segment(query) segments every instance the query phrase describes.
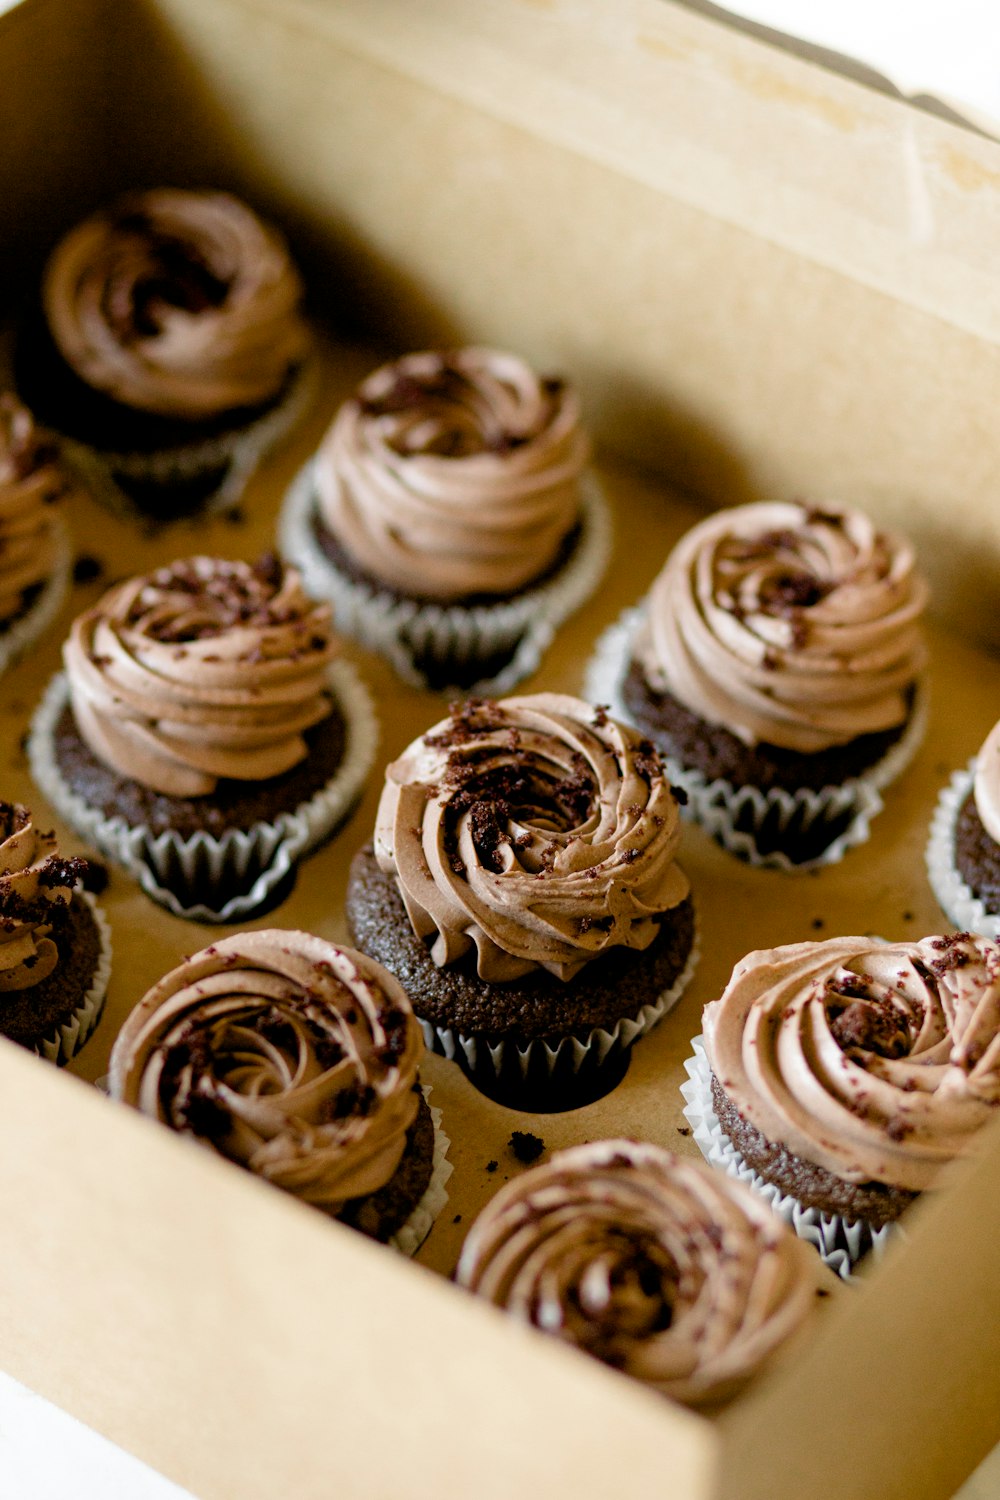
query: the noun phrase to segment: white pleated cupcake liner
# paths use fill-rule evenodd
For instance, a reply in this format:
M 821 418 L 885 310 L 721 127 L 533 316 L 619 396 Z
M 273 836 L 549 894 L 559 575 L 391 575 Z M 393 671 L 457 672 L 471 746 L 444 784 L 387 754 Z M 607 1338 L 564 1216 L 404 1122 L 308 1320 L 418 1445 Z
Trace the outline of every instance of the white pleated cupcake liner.
M 395 1234 L 388 1239 L 388 1244 L 408 1257 L 415 1255 L 429 1233 L 434 1222 L 448 1200 L 447 1185 L 454 1168 L 447 1158 L 450 1140 L 442 1128 L 442 1111 L 430 1103 L 431 1087 L 422 1083 L 423 1094 L 429 1105 L 434 1129 L 434 1148 L 431 1178 L 423 1195 L 407 1220 Z
M 872 820 L 885 806 L 880 792 L 907 768 L 925 736 L 927 721 L 926 691 L 919 689 L 904 733 L 882 759 L 861 775 L 821 789 L 801 788 L 791 791 L 777 786 L 766 791 L 753 786 L 737 787 L 724 778 L 711 779 L 667 754 L 663 757 L 672 784 L 687 793 L 683 816 L 702 825 L 725 849 L 754 866 L 798 872 L 839 862 L 847 852 L 869 839 Z M 590 702 L 607 704 L 613 716 L 632 721 L 623 699 L 623 687 L 631 659 L 632 643 L 643 614 L 643 605 L 626 610 L 600 637 L 586 670 L 584 695 Z M 797 836 L 825 823 L 840 829 L 817 856 L 796 862 L 779 849 L 761 852 L 756 841 L 760 833 L 793 827 Z
M 48 1061 L 60 1065 L 66 1064 L 86 1043 L 98 1025 L 102 1014 L 111 971 L 112 953 L 111 931 L 104 915 L 91 893 L 80 890 L 76 894 L 80 896 L 90 911 L 97 927 L 100 947 L 97 961 L 90 985 L 80 1004 L 68 1020 L 62 1023 L 49 1035 L 36 1044 L 33 1050 Z
M 229 830 L 218 838 L 200 830 L 185 838 L 169 830 L 155 836 L 146 826 L 131 827 L 121 816 L 108 817 L 98 808 L 91 807 L 63 778 L 55 756 L 53 730 L 68 700 L 68 685 L 63 674 L 54 676 L 33 718 L 28 744 L 29 761 L 36 783 L 62 818 L 83 838 L 132 875 L 148 895 L 180 918 L 209 923 L 232 923 L 247 917 L 263 904 L 289 874 L 296 862 L 322 841 L 344 820 L 361 792 L 374 757 L 378 739 L 378 725 L 372 698 L 351 663 L 343 658 L 331 663 L 328 685 L 346 726 L 343 758 L 333 778 L 309 800 L 271 822 L 259 822 L 246 830 Z M 215 888 L 237 890 L 216 908 L 203 903 L 185 905 L 172 888 L 187 886 L 207 878 Z
M 506 1067 L 513 1066 L 524 1083 L 540 1068 L 547 1079 L 568 1072 L 576 1075 L 585 1063 L 602 1065 L 613 1049 L 627 1049 L 648 1032 L 677 1004 L 693 976 L 700 954 L 697 925 L 695 925 L 691 948 L 682 971 L 672 985 L 662 992 L 655 1001 L 643 1006 L 634 1018 L 624 1017 L 611 1028 L 595 1027 L 583 1037 L 568 1035 L 554 1042 L 538 1038 L 522 1046 L 502 1039 L 491 1042 L 480 1036 L 464 1034 L 453 1028 L 440 1027 L 421 1019 L 426 1046 L 451 1061 L 463 1060 L 470 1071 L 491 1073 L 499 1078 Z
M 977 761 L 973 756 L 965 769 L 956 771 L 940 794 L 932 820 L 925 855 L 929 881 L 941 908 L 955 927 L 962 931 L 972 931 L 994 941 L 1000 938 L 1000 914 L 987 912 L 985 904 L 973 891 L 955 866 L 956 829 L 959 813 L 974 784 Z
M 769 1182 L 747 1163 L 726 1134 L 715 1113 L 711 1087 L 711 1068 L 705 1051 L 703 1038 L 699 1036 L 692 1041 L 693 1056 L 684 1063 L 690 1080 L 680 1087 L 685 1104 L 683 1112 L 691 1128 L 693 1137 L 706 1161 L 756 1191 L 798 1235 L 816 1248 L 824 1263 L 842 1279 L 851 1280 L 853 1268 L 863 1256 L 870 1255 L 877 1262 L 893 1237 L 903 1232 L 895 1221 L 876 1230 L 863 1221 L 854 1221 L 807 1206 Z
M 184 520 L 198 513 L 215 513 L 233 508 L 266 454 L 276 447 L 299 422 L 314 403 L 318 388 L 318 364 L 314 357 L 304 363 L 280 402 L 242 429 L 233 429 L 211 438 L 150 452 L 129 452 L 96 448 L 60 433 L 60 445 L 66 459 L 89 491 L 110 509 L 127 520 L 168 520 L 150 515 L 122 486 L 131 482 L 152 484 L 167 492 L 173 484 L 187 483 L 214 469 L 226 470 L 218 486 L 201 505 L 183 513 Z
M 0 632 L 0 674 L 15 664 L 25 653 L 53 624 L 67 597 L 73 564 L 73 549 L 68 528 L 62 516 L 54 516 L 52 520 L 54 534 L 55 554 L 52 569 L 31 606 Z
M 404 682 L 425 690 L 431 684 L 418 662 L 429 660 L 443 671 L 471 668 L 508 650 L 511 656 L 500 670 L 468 687 L 440 691 L 501 695 L 536 670 L 558 627 L 593 593 L 609 562 L 611 546 L 611 517 L 597 480 L 588 473 L 582 482 L 581 533 L 571 556 L 547 582 L 500 603 L 467 606 L 422 603 L 398 598 L 342 574 L 327 558 L 316 538 L 314 528 L 317 500 L 312 459 L 301 471 L 288 491 L 279 522 L 279 547 L 285 559 L 298 566 L 308 593 L 333 605 L 337 628 L 388 659 Z

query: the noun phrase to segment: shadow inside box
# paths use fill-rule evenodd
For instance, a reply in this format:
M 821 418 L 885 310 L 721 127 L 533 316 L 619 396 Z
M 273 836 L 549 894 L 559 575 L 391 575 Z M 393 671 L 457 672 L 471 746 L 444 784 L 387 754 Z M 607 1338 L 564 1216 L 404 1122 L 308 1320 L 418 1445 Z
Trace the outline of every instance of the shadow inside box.
M 533 1054 L 523 1069 L 514 1048 L 507 1049 L 500 1066 L 495 1066 L 486 1047 L 479 1043 L 475 1064 L 458 1048 L 451 1058 L 478 1091 L 488 1098 L 508 1108 L 535 1114 L 563 1113 L 583 1107 L 604 1097 L 619 1085 L 628 1073 L 632 1047 L 614 1046 L 600 1063 L 593 1055 L 585 1057 L 577 1070 L 558 1065 L 550 1071 L 539 1048 Z M 436 1038 L 433 1051 L 446 1055 Z

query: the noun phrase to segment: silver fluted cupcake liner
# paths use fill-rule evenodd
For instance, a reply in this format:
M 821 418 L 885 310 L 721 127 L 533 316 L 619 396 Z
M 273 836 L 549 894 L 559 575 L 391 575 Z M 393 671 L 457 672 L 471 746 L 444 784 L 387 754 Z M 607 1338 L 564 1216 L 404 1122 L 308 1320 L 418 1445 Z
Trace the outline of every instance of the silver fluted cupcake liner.
M 851 1280 L 854 1265 L 864 1256 L 870 1254 L 877 1260 L 893 1237 L 903 1232 L 896 1222 L 876 1229 L 861 1221 L 851 1221 L 838 1214 L 828 1214 L 807 1206 L 769 1182 L 744 1160 L 723 1129 L 714 1110 L 711 1088 L 711 1068 L 705 1052 L 703 1038 L 699 1036 L 692 1041 L 693 1055 L 684 1065 L 690 1081 L 680 1086 L 685 1103 L 683 1112 L 691 1128 L 692 1135 L 706 1161 L 747 1185 L 768 1201 L 772 1209 L 803 1239 L 814 1246 L 826 1265 L 844 1280 Z
M 230 830 L 218 838 L 201 831 L 185 838 L 169 830 L 155 836 L 146 826 L 129 826 L 122 817 L 107 817 L 100 809 L 91 807 L 63 778 L 54 755 L 53 730 L 68 700 L 68 685 L 62 673 L 52 679 L 32 722 L 28 745 L 29 760 L 36 783 L 62 818 L 83 838 L 129 872 L 149 896 L 177 916 L 201 922 L 232 923 L 251 915 L 280 885 L 300 858 L 321 842 L 342 822 L 359 796 L 374 757 L 379 735 L 373 700 L 351 663 L 342 658 L 330 664 L 329 687 L 345 723 L 345 751 L 335 776 L 308 801 L 270 822 L 260 822 L 245 830 Z M 217 907 L 202 902 L 186 904 L 174 892 L 189 888 L 204 881 L 221 893 Z
M 724 778 L 711 779 L 666 754 L 664 758 L 672 785 L 682 788 L 688 797 L 683 816 L 701 824 L 724 848 L 754 866 L 798 872 L 839 862 L 848 851 L 869 839 L 872 820 L 885 806 L 880 792 L 906 769 L 924 738 L 927 722 L 926 691 L 919 690 L 905 732 L 882 759 L 860 776 L 817 790 L 802 788 L 791 791 L 778 787 L 766 791 L 753 786 L 737 787 Z M 614 716 L 631 721 L 621 695 L 636 631 L 642 619 L 643 605 L 626 610 L 600 637 L 586 670 L 584 695 L 590 702 L 607 704 Z M 829 823 L 831 840 L 814 858 L 795 862 L 779 849 L 759 849 L 758 838 L 766 829 L 769 843 L 774 833 L 793 827 L 796 837 Z
M 80 890 L 73 897 L 83 899 L 90 911 L 98 931 L 100 950 L 92 979 L 83 999 L 72 1015 L 35 1046 L 34 1051 L 48 1061 L 61 1065 L 67 1063 L 84 1045 L 93 1033 L 101 1018 L 111 971 L 112 953 L 111 932 L 104 914 L 91 894 Z
M 611 1028 L 596 1027 L 584 1036 L 568 1035 L 555 1041 L 537 1039 L 522 1046 L 506 1040 L 488 1042 L 482 1036 L 466 1035 L 453 1028 L 439 1027 L 420 1019 L 427 1047 L 451 1061 L 460 1060 L 472 1074 L 484 1071 L 498 1078 L 512 1068 L 524 1083 L 531 1077 L 577 1074 L 584 1065 L 602 1065 L 613 1050 L 626 1050 L 647 1033 L 677 1004 L 691 980 L 700 956 L 697 925 L 695 925 L 691 948 L 680 975 L 655 1001 L 645 1006 L 633 1017 L 622 1018 Z
M 388 1244 L 407 1256 L 412 1257 L 427 1237 L 435 1220 L 446 1204 L 448 1197 L 446 1185 L 454 1170 L 446 1155 L 451 1142 L 442 1127 L 442 1111 L 430 1103 L 431 1087 L 422 1083 L 423 1094 L 428 1103 L 434 1128 L 434 1152 L 431 1178 L 422 1197 L 403 1226 L 388 1240 Z
M 73 550 L 68 528 L 62 516 L 54 516 L 53 521 L 55 555 L 52 569 L 31 606 L 0 631 L 0 674 L 12 666 L 48 629 L 53 623 L 67 597 L 73 562 Z
M 609 561 L 611 545 L 610 514 L 597 480 L 588 473 L 582 484 L 581 529 L 576 546 L 564 565 L 545 583 L 502 602 L 470 606 L 423 603 L 398 598 L 340 573 L 325 555 L 315 536 L 316 492 L 311 460 L 301 471 L 288 491 L 279 523 L 279 547 L 285 559 L 299 567 L 307 593 L 332 603 L 337 628 L 388 659 L 402 680 L 426 690 L 432 665 L 439 690 L 446 691 L 443 674 L 453 671 L 464 679 L 481 664 L 509 652 L 509 658 L 499 670 L 458 691 L 502 695 L 537 668 L 559 625 L 593 593 Z
M 988 912 L 984 903 L 973 891 L 956 868 L 955 859 L 956 826 L 960 811 L 973 786 L 977 762 L 975 756 L 963 770 L 956 771 L 940 794 L 932 820 L 925 855 L 929 881 L 941 908 L 955 927 L 963 931 L 973 931 L 992 940 L 1000 939 L 1000 914 Z
M 303 363 L 280 401 L 244 428 L 235 428 L 213 437 L 151 452 L 100 450 L 61 433 L 59 443 L 67 461 L 90 492 L 115 513 L 127 519 L 149 519 L 148 512 L 128 494 L 128 483 L 151 484 L 168 495 L 171 485 L 187 483 L 215 470 L 225 470 L 217 487 L 196 510 L 207 514 L 233 508 L 263 459 L 300 421 L 315 401 L 318 388 L 318 364 L 314 356 Z

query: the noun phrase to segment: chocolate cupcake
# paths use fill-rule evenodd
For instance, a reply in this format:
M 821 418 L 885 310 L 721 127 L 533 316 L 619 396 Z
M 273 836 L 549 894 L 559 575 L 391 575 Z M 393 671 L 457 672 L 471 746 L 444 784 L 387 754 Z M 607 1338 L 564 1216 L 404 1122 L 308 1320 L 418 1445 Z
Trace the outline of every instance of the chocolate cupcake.
M 612 1139 L 570 1148 L 505 1185 L 478 1216 L 466 1239 L 456 1273 L 457 1284 L 483 1296 L 520 1321 L 555 1336 L 675 1400 L 699 1408 L 727 1401 L 772 1363 L 805 1326 L 816 1302 L 817 1270 L 807 1249 L 758 1198 L 718 1173 L 655 1146 Z
M 88 840 L 133 873 L 149 894 L 181 916 L 230 922 L 275 900 L 293 880 L 295 861 L 331 833 L 356 800 L 373 756 L 376 732 L 370 699 L 347 660 L 337 657 L 327 607 L 307 600 L 295 572 L 265 558 L 258 566 L 199 556 L 120 583 L 75 621 L 64 651 L 65 673 L 54 678 L 33 723 L 28 749 L 36 780 L 60 813 Z
M 972 930 L 994 940 L 1000 938 L 1000 726 L 998 722 L 966 769 L 955 773 L 941 794 L 932 822 L 926 857 L 930 882 L 943 911 L 958 928 Z
M 539 378 L 515 355 L 478 347 L 408 355 L 375 371 L 340 409 L 318 452 L 289 492 L 281 523 L 281 550 L 301 569 L 309 592 L 334 604 L 337 627 L 388 657 L 402 677 L 420 686 L 505 691 L 536 667 L 557 626 L 592 592 L 608 560 L 610 531 L 606 507 L 586 466 L 590 450 L 575 395 L 562 380 Z
M 461 1061 L 480 1085 L 518 1100 L 535 1083 L 545 1092 L 616 1060 L 677 1001 L 694 964 L 695 930 L 688 881 L 675 862 L 680 833 L 677 805 L 653 745 L 579 700 L 550 693 L 498 701 L 468 700 L 388 766 L 373 843 L 356 855 L 348 886 L 347 915 L 355 943 L 396 973 L 406 989 L 431 1047 Z
M 925 719 L 918 691 L 925 655 L 919 624 L 928 594 L 907 541 L 879 531 L 859 511 L 774 502 L 745 505 L 713 515 L 689 531 L 674 549 L 640 609 L 629 613 L 602 640 L 588 677 L 587 693 L 613 705 L 655 741 L 666 757 L 672 779 L 687 791 L 689 813 L 730 850 L 754 863 L 789 868 L 830 862 L 867 837 L 871 818 L 882 808 L 881 789 L 905 767 L 919 743 Z
M 68 453 L 94 491 L 116 507 L 161 520 L 233 503 L 262 457 L 298 419 L 308 398 L 311 339 L 300 312 L 302 285 L 281 236 L 237 199 L 225 193 L 166 188 L 132 193 L 82 222 L 56 246 L 45 269 L 38 314 L 19 334 L 16 358 L 16 379 L 27 404 L 63 438 Z
M 884 1245 L 887 1230 L 919 1193 L 936 1186 L 947 1164 L 973 1150 L 977 1133 L 996 1113 L 1000 1100 L 1000 946 L 970 934 L 898 943 L 854 936 L 754 952 L 739 962 L 723 995 L 704 1009 L 704 1046 L 698 1045 L 684 1091 L 697 1142 L 708 1159 L 766 1193 L 774 1206 L 842 1274 L 874 1245 Z
M 101 1018 L 110 971 L 111 946 L 109 929 L 94 899 L 80 887 L 87 863 L 79 857 L 64 858 L 57 855 L 55 834 L 40 832 L 26 807 L 0 801 L 0 1034 L 51 1061 L 64 1064 L 86 1043 Z
M 110 1055 L 110 1094 L 308 1203 L 377 1239 L 397 1242 L 408 1254 L 416 1249 L 445 1200 L 444 1185 L 450 1170 L 417 1074 L 423 1049 L 420 1032 L 404 992 L 392 977 L 365 956 L 303 932 L 270 929 L 228 937 L 185 960 L 149 990 L 127 1019 Z
M 39 431 L 30 413 L 9 393 L 0 394 L 0 672 L 22 655 L 50 627 L 66 597 L 72 560 L 69 534 L 61 512 L 71 486 L 50 439 Z

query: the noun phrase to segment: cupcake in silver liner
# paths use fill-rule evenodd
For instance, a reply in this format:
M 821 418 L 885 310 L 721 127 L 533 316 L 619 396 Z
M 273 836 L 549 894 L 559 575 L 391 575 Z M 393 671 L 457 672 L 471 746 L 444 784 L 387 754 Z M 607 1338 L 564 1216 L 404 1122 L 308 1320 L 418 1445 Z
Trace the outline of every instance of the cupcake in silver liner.
M 111 1052 L 109 1094 L 285 1192 L 380 1241 L 397 1238 L 405 1254 L 414 1252 L 446 1200 L 444 1143 L 436 1144 L 433 1115 L 418 1079 L 423 1040 L 404 991 L 393 977 L 364 955 L 305 932 L 268 929 L 228 936 L 182 962 L 148 991 L 126 1020 Z
M 697 1046 L 686 1098 L 700 1117 L 700 1143 L 706 1153 L 755 1180 L 758 1176 L 794 1202 L 783 1210 L 798 1216 L 802 1205 L 816 1212 L 803 1220 L 827 1252 L 843 1249 L 852 1263 L 874 1245 L 922 1193 L 936 1189 L 950 1164 L 975 1153 L 979 1133 L 1000 1108 L 1000 947 L 981 937 L 968 933 L 895 943 L 869 937 L 840 937 L 751 952 L 737 964 L 721 997 L 705 1006 L 703 1046 Z
M 403 979 L 431 1047 L 461 1064 L 484 1092 L 521 1104 L 537 1092 L 539 1109 L 552 1108 L 563 1087 L 580 1103 L 583 1090 L 607 1091 L 627 1065 L 629 1047 L 679 999 L 696 962 L 695 918 L 687 880 L 674 861 L 680 832 L 677 807 L 654 750 L 628 730 L 576 698 L 541 694 L 503 700 L 468 700 L 409 747 L 387 770 L 373 844 L 359 851 L 352 863 L 345 909 L 354 942 Z
M 85 1044 L 101 1017 L 110 972 L 111 940 L 107 923 L 94 898 L 79 885 L 85 873 L 85 860 L 59 855 L 55 833 L 39 830 L 32 812 L 21 804 L 0 802 L 0 1035 L 56 1064 L 64 1064 Z
M 850 1221 L 838 1214 L 829 1214 L 803 1204 L 766 1180 L 745 1162 L 723 1130 L 714 1111 L 711 1088 L 711 1069 L 705 1056 L 703 1038 L 697 1037 L 693 1042 L 694 1055 L 684 1063 L 690 1081 L 680 1086 L 685 1102 L 683 1113 L 691 1128 L 692 1136 L 706 1161 L 757 1192 L 768 1202 L 773 1211 L 803 1239 L 815 1248 L 823 1261 L 834 1273 L 846 1280 L 853 1280 L 853 1267 L 870 1252 L 876 1261 L 882 1256 L 888 1243 L 902 1232 L 897 1222 L 875 1230 L 861 1221 Z
M 917 689 L 905 731 L 887 753 L 862 776 L 850 778 L 840 785 L 814 789 L 737 787 L 723 778 L 708 779 L 667 752 L 662 753 L 672 784 L 685 792 L 682 816 L 699 823 L 727 850 L 753 866 L 796 872 L 839 862 L 846 853 L 869 839 L 872 820 L 884 807 L 881 791 L 904 772 L 924 740 L 928 716 L 926 687 Z M 623 701 L 622 690 L 643 612 L 641 606 L 628 609 L 601 635 L 586 670 L 584 691 L 589 701 L 607 703 L 614 714 L 629 722 L 632 717 Z M 806 837 L 816 834 L 821 847 L 813 858 L 794 860 L 770 843 L 789 828 Z M 758 847 L 763 834 L 769 847 Z
M 333 604 L 337 627 L 388 658 L 404 680 L 423 688 L 502 693 L 535 669 L 559 625 L 594 591 L 610 555 L 610 516 L 596 479 L 585 468 L 589 450 L 574 394 L 560 381 L 541 380 L 515 355 L 472 348 L 410 355 L 375 371 L 341 408 L 316 456 L 299 474 L 286 499 L 279 527 L 281 552 L 301 569 L 309 592 Z
M 57 244 L 45 268 L 38 311 L 20 333 L 15 360 L 18 384 L 27 401 L 64 440 L 68 456 L 96 494 L 120 512 L 161 521 L 233 504 L 261 458 L 301 416 L 316 386 L 312 339 L 299 310 L 303 287 L 281 236 L 241 201 L 225 193 L 164 188 L 131 193 L 77 225 Z
M 87 839 L 129 870 L 150 894 L 177 914 L 208 921 L 233 921 L 279 897 L 294 876 L 295 862 L 332 832 L 357 799 L 374 755 L 377 731 L 372 702 L 350 663 L 336 655 L 327 608 L 306 599 L 296 574 L 267 559 L 257 566 L 195 557 L 118 585 L 75 621 L 64 651 L 67 674 L 52 681 L 33 722 L 28 749 L 34 775 L 54 806 Z
M 485 1298 L 515 1320 L 559 1339 L 638 1380 L 661 1395 L 695 1408 L 719 1407 L 772 1365 L 807 1327 L 815 1307 L 819 1271 L 809 1251 L 752 1194 L 699 1164 L 647 1143 L 614 1138 L 571 1147 L 507 1183 L 478 1215 L 466 1238 L 455 1275 L 458 1285 Z
M 958 929 L 975 932 L 993 940 L 1000 938 L 1000 724 L 996 725 L 966 769 L 955 772 L 940 795 L 932 821 L 925 854 L 929 881 L 942 910 Z

